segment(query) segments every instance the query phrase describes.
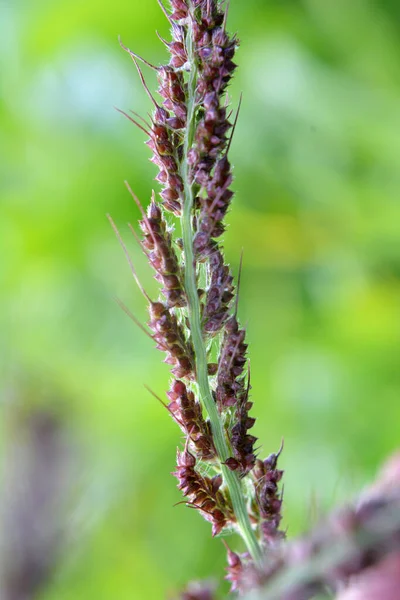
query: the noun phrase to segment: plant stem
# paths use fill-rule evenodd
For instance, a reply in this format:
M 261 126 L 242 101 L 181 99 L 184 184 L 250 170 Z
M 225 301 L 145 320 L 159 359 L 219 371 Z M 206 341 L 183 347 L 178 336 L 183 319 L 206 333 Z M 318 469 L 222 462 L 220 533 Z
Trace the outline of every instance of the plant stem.
M 181 175 L 184 183 L 185 195 L 181 222 L 185 261 L 185 289 L 188 301 L 188 314 L 193 345 L 195 352 L 197 382 L 202 403 L 209 417 L 215 446 L 221 465 L 222 474 L 229 491 L 239 530 L 250 554 L 256 563 L 261 563 L 261 551 L 248 516 L 242 486 L 237 474 L 226 467 L 225 462 L 232 455 L 209 384 L 206 349 L 202 333 L 201 318 L 201 310 L 197 287 L 196 268 L 193 247 L 192 215 L 193 211 L 193 186 L 189 178 L 188 151 L 192 144 L 195 130 L 196 94 L 197 71 L 192 48 L 192 30 L 189 24 L 187 34 L 187 52 L 191 67 L 188 85 L 188 95 L 187 102 L 188 108 L 187 125 L 184 144 L 184 156 L 181 166 Z

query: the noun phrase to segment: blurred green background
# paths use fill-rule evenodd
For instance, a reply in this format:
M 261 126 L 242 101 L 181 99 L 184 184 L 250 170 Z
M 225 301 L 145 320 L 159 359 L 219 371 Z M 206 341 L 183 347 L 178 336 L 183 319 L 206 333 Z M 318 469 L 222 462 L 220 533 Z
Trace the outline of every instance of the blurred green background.
M 163 598 L 191 578 L 220 577 L 226 562 L 221 542 L 210 538 L 210 527 L 195 512 L 175 503 L 181 499 L 171 475 L 180 434 L 165 411 L 144 389 L 145 382 L 162 396 L 168 384 L 168 369 L 151 343 L 114 303 L 114 296 L 121 298 L 140 319 L 146 319 L 145 307 L 105 216 L 109 211 L 123 232 L 146 288 L 157 289 L 145 261 L 129 236 L 126 221 L 137 222 L 138 213 L 122 183 L 126 178 L 144 203 L 150 196 L 155 174 L 142 134 L 113 109 L 113 105 L 145 114 L 151 108 L 130 58 L 120 49 L 117 38 L 155 63 L 164 61 L 167 55 L 154 30 L 168 38 L 168 26 L 155 0 L 0 0 L 0 141 L 1 373 L 4 404 L 46 402 L 60 409 L 81 453 L 78 493 L 65 518 L 75 540 L 39 600 Z M 230 31 L 237 31 L 242 43 L 236 59 L 240 66 L 231 91 L 234 105 L 243 91 L 243 105 L 232 149 L 237 191 L 225 240 L 226 253 L 236 273 L 242 246 L 244 263 L 240 303 L 241 320 L 248 325 L 257 434 L 264 456 L 277 449 L 284 436 L 285 521 L 290 537 L 308 527 L 318 516 L 364 487 L 386 455 L 399 445 L 400 401 L 400 4 L 395 0 L 231 0 Z M 148 71 L 148 81 L 154 89 L 156 77 Z

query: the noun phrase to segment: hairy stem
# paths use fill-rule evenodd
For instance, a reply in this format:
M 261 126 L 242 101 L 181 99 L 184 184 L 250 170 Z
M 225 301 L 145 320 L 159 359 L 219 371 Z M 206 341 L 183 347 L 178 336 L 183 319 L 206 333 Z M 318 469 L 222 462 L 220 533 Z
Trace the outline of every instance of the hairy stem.
M 193 239 L 192 220 L 194 193 L 192 184 L 189 177 L 188 153 L 193 141 L 196 123 L 195 124 L 196 104 L 195 97 L 196 91 L 197 71 L 192 48 L 192 30 L 189 24 L 187 35 L 187 52 L 191 67 L 188 85 L 188 97 L 187 101 L 188 113 L 184 147 L 184 158 L 181 165 L 181 175 L 184 183 L 185 195 L 181 222 L 185 261 L 185 289 L 188 300 L 188 314 L 193 344 L 195 352 L 197 384 L 199 388 L 200 398 L 210 420 L 214 443 L 218 454 L 225 483 L 228 487 L 240 532 L 250 554 L 256 563 L 261 563 L 261 551 L 248 517 L 242 486 L 237 474 L 226 467 L 225 462 L 232 454 L 221 423 L 216 405 L 209 386 L 206 349 L 202 333 L 200 303 L 197 289 L 196 268 L 193 247 Z

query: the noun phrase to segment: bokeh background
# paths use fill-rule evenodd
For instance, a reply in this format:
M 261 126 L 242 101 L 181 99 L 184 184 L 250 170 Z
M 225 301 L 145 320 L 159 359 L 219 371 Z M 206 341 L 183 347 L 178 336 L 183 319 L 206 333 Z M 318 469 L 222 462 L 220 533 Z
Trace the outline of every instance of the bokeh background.
M 70 540 L 39 600 L 123 600 L 163 598 L 191 579 L 222 575 L 225 559 L 221 542 L 210 538 L 210 527 L 193 511 L 184 507 L 171 474 L 180 434 L 165 411 L 143 388 L 146 383 L 162 396 L 168 384 L 168 369 L 151 343 L 117 306 L 113 297 L 120 297 L 140 319 L 146 320 L 145 307 L 105 215 L 110 212 L 124 235 L 146 288 L 156 290 L 147 265 L 128 233 L 126 221 L 137 222 L 138 213 L 122 183 L 126 178 L 144 203 L 149 199 L 155 174 L 143 136 L 112 107 L 145 113 L 151 108 L 130 58 L 119 48 L 118 34 L 128 46 L 157 64 L 167 55 L 154 30 L 168 37 L 168 26 L 155 0 L 0 0 L 0 128 L 1 385 L 6 423 L 2 436 L 5 449 L 19 434 L 14 411 L 44 410 L 56 414 L 74 452 L 75 474 L 62 522 Z M 277 449 L 284 436 L 285 522 L 290 537 L 310 526 L 318 516 L 354 494 L 367 483 L 384 457 L 399 445 L 400 395 L 400 4 L 393 0 L 231 0 L 229 24 L 242 41 L 237 57 L 240 67 L 231 90 L 234 105 L 243 91 L 243 105 L 232 149 L 237 191 L 225 240 L 226 254 L 236 272 L 241 248 L 245 248 L 240 304 L 241 320 L 248 325 L 257 434 L 264 456 Z M 154 88 L 155 75 L 148 71 L 148 82 Z

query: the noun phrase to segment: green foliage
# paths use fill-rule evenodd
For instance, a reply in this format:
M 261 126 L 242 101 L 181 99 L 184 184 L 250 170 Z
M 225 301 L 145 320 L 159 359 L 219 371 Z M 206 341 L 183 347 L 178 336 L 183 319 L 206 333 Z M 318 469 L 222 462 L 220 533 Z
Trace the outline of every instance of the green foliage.
M 157 63 L 166 58 L 161 44 L 154 43 L 154 28 L 166 35 L 168 27 L 155 1 L 18 1 L 0 0 L 0 66 L 3 80 L 0 92 L 1 270 L 0 326 L 2 333 L 3 388 L 17 393 L 26 373 L 48 389 L 60 389 L 85 450 L 82 502 L 70 512 L 76 541 L 42 600 L 159 598 L 190 579 L 221 573 L 226 559 L 219 540 L 211 540 L 209 526 L 183 506 L 172 507 L 181 497 L 171 476 L 179 437 L 172 421 L 143 387 L 146 382 L 161 396 L 169 373 L 150 343 L 112 301 L 118 295 L 140 319 L 146 319 L 142 298 L 130 281 L 126 264 L 104 214 L 109 211 L 117 222 L 136 221 L 139 215 L 122 183 L 126 178 L 140 198 L 149 198 L 155 173 L 139 132 L 113 110 L 113 105 L 145 114 L 150 108 L 133 66 L 118 44 L 118 33 L 131 48 Z M 240 304 L 241 321 L 248 324 L 257 434 L 264 454 L 277 450 L 284 436 L 285 520 L 291 535 L 307 526 L 317 515 L 363 486 L 385 455 L 398 445 L 400 370 L 400 175 L 400 24 L 397 3 L 360 0 L 350 2 L 248 0 L 231 2 L 230 31 L 238 30 L 242 44 L 237 56 L 240 66 L 231 91 L 236 100 L 243 90 L 244 100 L 232 150 L 237 193 L 224 242 L 229 259 L 237 268 L 241 247 L 245 248 Z M 147 288 L 154 289 L 144 258 L 132 240 L 130 251 Z

